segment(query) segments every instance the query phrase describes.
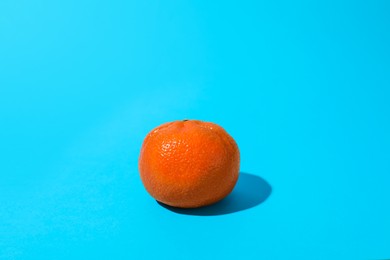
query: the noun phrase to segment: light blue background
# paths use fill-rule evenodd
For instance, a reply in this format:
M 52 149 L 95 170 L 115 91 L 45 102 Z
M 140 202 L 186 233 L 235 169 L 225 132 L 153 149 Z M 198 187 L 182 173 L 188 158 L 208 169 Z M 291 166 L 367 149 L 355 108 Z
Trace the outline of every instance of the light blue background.
M 211 1 L 184 1 L 0 0 L 0 259 L 377 259 L 390 258 L 390 3 L 386 1 Z M 264 178 L 272 188 L 271 196 L 257 206 L 228 214 L 205 216 L 175 213 L 157 204 L 144 190 L 137 171 L 138 154 L 144 137 L 153 127 L 165 122 L 185 118 L 199 119 L 219 123 L 237 140 L 242 156 L 241 171 Z

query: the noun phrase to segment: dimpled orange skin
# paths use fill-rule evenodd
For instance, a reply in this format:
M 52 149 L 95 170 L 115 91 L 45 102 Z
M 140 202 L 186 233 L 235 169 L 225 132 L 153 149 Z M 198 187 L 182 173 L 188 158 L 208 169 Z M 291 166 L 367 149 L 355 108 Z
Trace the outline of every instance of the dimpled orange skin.
M 212 204 L 226 197 L 233 189 L 237 181 L 239 174 L 240 156 L 238 147 L 235 141 L 223 128 L 216 124 L 197 120 L 183 120 L 163 124 L 152 130 L 146 137 L 142 145 L 139 161 L 139 168 L 141 179 L 148 193 L 158 201 L 171 206 L 183 208 L 196 208 Z

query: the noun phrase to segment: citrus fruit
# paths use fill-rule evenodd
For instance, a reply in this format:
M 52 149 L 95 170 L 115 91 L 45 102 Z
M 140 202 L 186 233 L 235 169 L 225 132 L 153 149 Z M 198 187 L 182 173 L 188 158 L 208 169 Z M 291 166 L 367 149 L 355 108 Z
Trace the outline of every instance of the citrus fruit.
M 139 170 L 142 182 L 149 194 L 158 201 L 171 206 L 183 208 L 194 208 L 212 204 L 226 197 L 233 189 L 237 181 L 239 173 L 240 156 L 238 146 L 232 137 L 220 126 L 214 123 L 195 120 L 182 120 L 162 124 L 148 133 L 142 145 L 139 160 Z

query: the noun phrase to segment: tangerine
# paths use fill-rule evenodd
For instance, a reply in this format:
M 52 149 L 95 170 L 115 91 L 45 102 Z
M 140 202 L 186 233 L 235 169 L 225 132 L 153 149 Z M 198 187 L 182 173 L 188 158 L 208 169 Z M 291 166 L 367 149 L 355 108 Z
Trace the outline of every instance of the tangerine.
M 233 189 L 239 176 L 240 156 L 238 147 L 234 139 L 220 126 L 214 123 L 195 120 L 182 120 L 163 124 L 153 129 L 146 137 L 142 145 L 139 160 L 139 170 L 142 182 L 149 194 L 158 201 L 171 206 L 183 208 L 194 208 L 209 205 L 219 201 L 228 195 Z

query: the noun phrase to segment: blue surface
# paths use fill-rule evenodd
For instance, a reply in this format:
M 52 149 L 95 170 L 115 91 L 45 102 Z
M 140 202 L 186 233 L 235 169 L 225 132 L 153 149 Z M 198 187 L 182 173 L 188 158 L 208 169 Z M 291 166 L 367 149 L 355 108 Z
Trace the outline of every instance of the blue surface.
M 382 259 L 390 256 L 390 1 L 328 1 L 321 3 L 310 1 L 184 1 L 0 0 L 0 259 Z M 242 156 L 241 177 L 237 188 L 227 200 L 211 208 L 185 212 L 161 206 L 146 193 L 138 176 L 137 159 L 144 136 L 154 127 L 165 122 L 185 118 L 199 119 L 219 123 L 237 140 Z

